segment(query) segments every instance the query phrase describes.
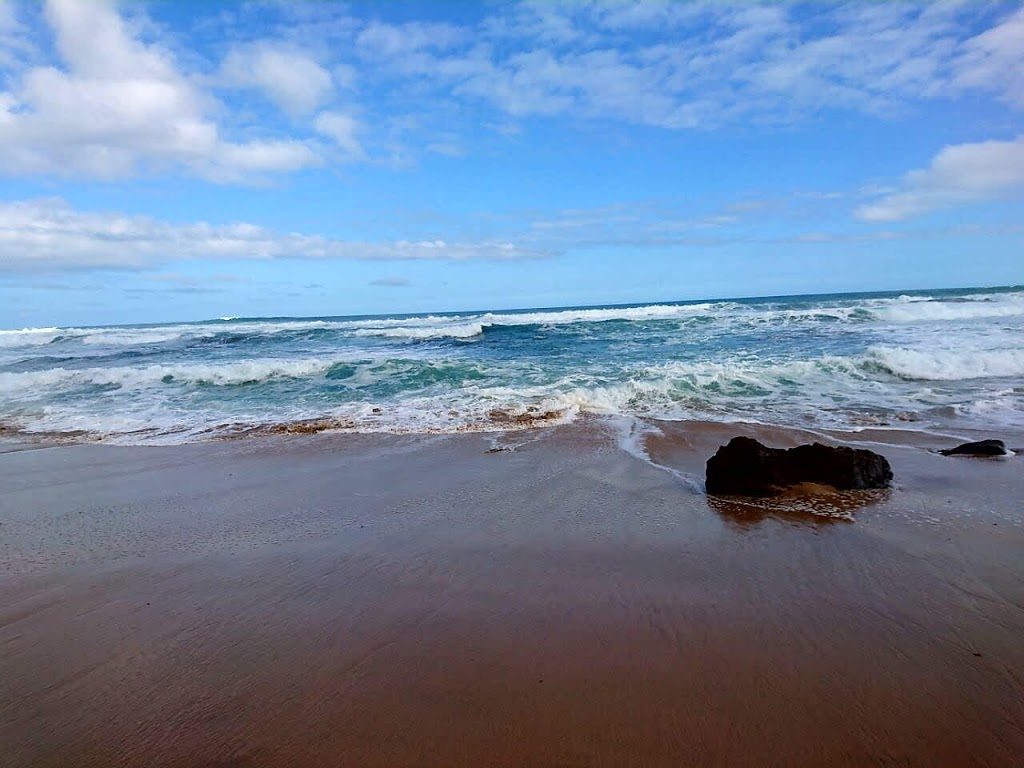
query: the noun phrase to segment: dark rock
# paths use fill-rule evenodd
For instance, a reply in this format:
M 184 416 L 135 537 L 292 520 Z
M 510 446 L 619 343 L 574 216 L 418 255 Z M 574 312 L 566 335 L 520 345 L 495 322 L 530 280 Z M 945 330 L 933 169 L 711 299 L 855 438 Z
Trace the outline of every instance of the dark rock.
M 980 441 L 965 443 L 954 448 L 939 451 L 942 455 L 991 456 L 1003 456 L 1009 454 L 1003 441 L 996 439 L 989 439 Z
M 889 463 L 884 457 L 869 450 L 844 447 L 831 447 L 818 443 L 803 445 L 790 449 L 770 448 L 751 438 L 735 437 L 707 461 L 706 485 L 708 494 L 746 496 L 773 496 L 784 492 L 787 488 L 804 483 L 813 483 L 831 486 L 838 490 L 878 488 L 888 487 L 893 476 Z

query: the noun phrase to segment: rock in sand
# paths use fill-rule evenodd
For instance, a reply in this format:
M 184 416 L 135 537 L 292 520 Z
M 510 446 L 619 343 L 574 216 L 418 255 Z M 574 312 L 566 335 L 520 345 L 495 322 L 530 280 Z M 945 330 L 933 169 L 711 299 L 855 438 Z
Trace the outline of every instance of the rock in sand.
M 947 449 L 939 451 L 942 455 L 950 456 L 954 455 L 975 456 L 1004 456 L 1010 454 L 1002 440 L 994 439 L 987 439 L 985 440 L 965 443 L 951 449 Z
M 708 494 L 740 496 L 771 496 L 785 493 L 788 488 L 808 483 L 830 486 L 838 490 L 881 488 L 888 487 L 894 475 L 886 458 L 869 450 L 827 446 L 819 443 L 807 444 L 790 449 L 770 448 L 751 438 L 735 437 L 708 460 L 706 470 L 706 485 Z

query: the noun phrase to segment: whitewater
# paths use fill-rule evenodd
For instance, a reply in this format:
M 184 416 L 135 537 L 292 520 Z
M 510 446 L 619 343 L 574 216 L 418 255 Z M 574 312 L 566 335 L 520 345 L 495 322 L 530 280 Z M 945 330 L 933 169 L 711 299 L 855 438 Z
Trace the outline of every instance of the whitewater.
M 944 430 L 1024 426 L 1024 287 L 814 296 L 378 317 L 256 318 L 226 317 L 202 322 L 100 327 L 46 327 L 0 330 L 0 433 L 100 440 L 123 443 L 179 442 L 282 431 L 441 432 L 525 429 L 599 415 L 675 420 L 755 421 L 786 426 L 851 430 L 884 427 Z

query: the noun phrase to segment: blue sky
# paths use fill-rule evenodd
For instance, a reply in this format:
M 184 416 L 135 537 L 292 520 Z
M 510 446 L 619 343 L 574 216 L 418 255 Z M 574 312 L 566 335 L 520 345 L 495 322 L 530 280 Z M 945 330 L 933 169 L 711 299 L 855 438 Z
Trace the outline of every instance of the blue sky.
M 232 315 L 325 315 L 619 303 L 795 293 L 1017 284 L 1024 281 L 1024 9 L 1020 3 L 670 3 L 646 2 L 500 3 L 113 3 L 61 0 L 39 3 L 0 3 L 0 327 L 169 321 Z

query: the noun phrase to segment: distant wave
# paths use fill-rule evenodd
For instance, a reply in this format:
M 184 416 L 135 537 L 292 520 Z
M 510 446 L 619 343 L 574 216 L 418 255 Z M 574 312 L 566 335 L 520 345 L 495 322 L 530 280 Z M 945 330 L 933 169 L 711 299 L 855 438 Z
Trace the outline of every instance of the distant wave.
M 564 310 L 545 312 L 507 313 L 485 313 L 477 315 L 462 315 L 391 319 L 386 318 L 338 323 L 339 328 L 353 328 L 353 335 L 364 337 L 370 336 L 403 339 L 471 338 L 482 334 L 486 329 L 499 326 L 510 327 L 539 325 L 548 326 L 615 321 L 636 321 L 679 318 L 703 313 L 712 308 L 710 304 L 694 305 L 658 305 L 628 308 Z
M 494 326 L 537 326 L 548 327 L 616 321 L 633 322 L 698 319 L 726 323 L 733 322 L 768 324 L 780 322 L 873 321 L 903 324 L 1024 316 L 1024 292 L 946 298 L 911 296 L 826 303 L 810 302 L 805 306 L 781 306 L 771 301 L 759 304 L 732 302 L 519 312 L 497 312 L 393 318 L 383 317 L 356 320 L 336 319 L 246 320 L 226 317 L 214 322 L 149 326 L 117 326 L 90 328 L 32 328 L 0 330 L 0 348 L 32 347 L 58 342 L 73 342 L 91 345 L 127 346 L 166 343 L 182 340 L 209 340 L 224 334 L 255 337 L 282 334 L 300 335 L 312 331 L 331 331 L 359 338 L 374 337 L 404 340 L 469 339 Z
M 485 323 L 495 325 L 551 325 L 604 322 L 620 320 L 635 321 L 670 319 L 696 314 L 706 313 L 719 305 L 709 303 L 679 305 L 656 305 L 600 309 L 578 309 L 507 314 L 503 313 L 488 313 L 482 316 Z
M 31 328 L 0 330 L 0 348 L 7 347 L 14 347 L 33 346 L 49 344 L 62 333 L 62 329 L 55 327 L 46 327 L 44 328 Z
M 352 331 L 353 336 L 366 337 L 381 337 L 401 339 L 414 339 L 418 340 L 447 338 L 466 339 L 481 335 L 484 331 L 485 323 L 463 323 L 465 324 L 430 327 L 409 327 L 359 328 Z
M 492 326 L 553 325 L 598 322 L 613 320 L 643 320 L 666 319 L 704 313 L 714 306 L 710 304 L 692 305 L 660 305 L 626 308 L 567 310 L 527 313 L 489 313 L 466 315 L 433 315 L 404 318 L 377 318 L 358 320 L 331 319 L 225 322 L 236 318 L 223 318 L 221 322 L 154 326 L 150 327 L 120 326 L 89 328 L 44 328 L 0 331 L 0 346 L 22 346 L 47 344 L 57 340 L 78 340 L 85 344 L 126 345 L 158 344 L 183 338 L 208 338 L 215 335 L 232 333 L 256 336 L 322 330 L 348 332 L 357 337 L 375 336 L 410 339 L 453 338 L 469 338 Z
M 1024 316 L 1024 298 L 1019 294 L 1013 294 L 998 299 L 963 301 L 921 301 L 903 304 L 895 303 L 889 306 L 880 307 L 872 310 L 879 319 L 902 323 L 961 320 Z

